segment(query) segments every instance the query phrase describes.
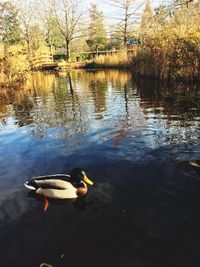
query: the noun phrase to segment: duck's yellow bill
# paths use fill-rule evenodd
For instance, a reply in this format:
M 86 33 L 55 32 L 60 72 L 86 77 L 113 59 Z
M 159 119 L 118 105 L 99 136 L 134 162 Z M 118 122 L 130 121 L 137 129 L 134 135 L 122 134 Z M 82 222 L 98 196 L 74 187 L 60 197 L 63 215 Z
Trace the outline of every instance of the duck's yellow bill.
M 83 181 L 90 185 L 93 185 L 93 182 L 86 176 L 85 175 Z

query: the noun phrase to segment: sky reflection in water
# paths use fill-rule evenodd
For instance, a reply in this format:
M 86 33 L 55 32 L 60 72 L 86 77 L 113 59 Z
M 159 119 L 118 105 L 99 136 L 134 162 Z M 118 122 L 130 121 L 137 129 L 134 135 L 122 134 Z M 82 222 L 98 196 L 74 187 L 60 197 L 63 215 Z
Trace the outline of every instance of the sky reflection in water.
M 200 170 L 190 167 L 188 160 L 200 158 L 200 95 L 196 87 L 179 85 L 173 87 L 146 80 L 133 81 L 130 73 L 118 71 L 75 71 L 64 75 L 46 74 L 36 73 L 31 77 L 25 89 L 14 92 L 0 92 L 0 136 L 1 140 L 0 153 L 0 221 L 1 259 L 3 266 L 37 266 L 44 261 L 56 266 L 127 266 L 199 266 L 200 262 L 198 248 L 200 244 L 199 208 Z M 26 180 L 33 176 L 57 173 L 65 173 L 77 166 L 82 166 L 96 183 L 95 187 L 91 188 L 85 202 L 77 204 L 67 203 L 51 203 L 47 213 L 43 213 L 43 205 L 41 200 L 29 197 L 23 185 Z

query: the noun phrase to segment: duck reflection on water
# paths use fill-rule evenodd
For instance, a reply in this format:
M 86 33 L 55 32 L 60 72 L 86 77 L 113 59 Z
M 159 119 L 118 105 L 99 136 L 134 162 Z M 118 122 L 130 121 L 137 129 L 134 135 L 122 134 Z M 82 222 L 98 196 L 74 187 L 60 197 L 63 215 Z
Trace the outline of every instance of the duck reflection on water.
M 27 195 L 28 198 L 35 198 L 37 202 L 38 201 L 42 203 L 44 203 L 44 210 L 45 212 L 48 208 L 48 206 L 45 210 L 45 205 L 48 205 L 49 207 L 49 203 L 51 205 L 60 206 L 64 206 L 69 204 L 73 204 L 74 208 L 80 211 L 85 211 L 87 207 L 94 204 L 94 202 L 92 201 L 87 201 L 87 196 L 85 195 L 77 198 L 71 199 L 48 199 L 48 204 L 45 203 L 46 199 L 44 199 L 44 197 L 35 193 L 35 191 L 30 191 Z

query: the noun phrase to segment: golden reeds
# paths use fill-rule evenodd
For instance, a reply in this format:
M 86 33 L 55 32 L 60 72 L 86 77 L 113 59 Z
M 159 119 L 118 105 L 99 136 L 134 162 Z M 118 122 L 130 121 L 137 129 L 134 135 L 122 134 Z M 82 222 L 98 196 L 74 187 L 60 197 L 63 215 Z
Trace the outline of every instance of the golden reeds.
M 164 26 L 154 24 L 149 31 L 146 31 L 142 37 L 142 43 L 137 54 L 132 61 L 132 69 L 134 73 L 144 76 L 162 79 L 164 80 L 171 79 L 196 81 L 200 79 L 200 16 L 198 13 L 194 14 L 190 19 L 187 16 L 191 15 L 188 10 L 183 14 L 183 10 L 181 10 L 182 20 L 179 14 Z
M 88 61 L 86 65 L 86 68 L 90 67 L 97 68 L 128 68 L 130 64 L 130 59 L 128 56 L 126 51 L 123 51 L 119 53 L 115 53 L 107 55 L 101 55 L 95 58 L 91 61 Z

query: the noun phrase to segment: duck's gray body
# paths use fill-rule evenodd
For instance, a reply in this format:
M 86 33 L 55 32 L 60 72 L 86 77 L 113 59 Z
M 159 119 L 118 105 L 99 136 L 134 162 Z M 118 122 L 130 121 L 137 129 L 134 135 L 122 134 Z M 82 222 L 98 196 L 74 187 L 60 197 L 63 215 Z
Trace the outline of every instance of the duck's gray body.
M 67 181 L 70 177 L 70 175 L 64 174 L 53 174 L 55 175 L 40 176 L 34 177 L 32 178 L 39 188 L 35 188 L 35 187 L 28 184 L 28 181 L 24 184 L 26 188 L 30 189 L 31 190 L 35 190 L 35 193 L 49 198 L 58 199 L 73 199 L 78 197 L 77 194 L 77 190 L 71 183 Z

